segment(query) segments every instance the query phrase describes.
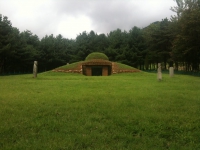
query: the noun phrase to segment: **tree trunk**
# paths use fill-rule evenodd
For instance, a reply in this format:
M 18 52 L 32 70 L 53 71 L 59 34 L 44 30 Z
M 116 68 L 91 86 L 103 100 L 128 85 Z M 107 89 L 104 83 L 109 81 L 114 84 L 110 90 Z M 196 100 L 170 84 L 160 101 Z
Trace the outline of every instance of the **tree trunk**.
M 175 70 L 179 71 L 178 70 L 178 62 L 175 62 Z
M 3 74 L 4 72 L 4 64 L 5 60 L 3 58 L 1 62 L 0 60 L 0 74 Z

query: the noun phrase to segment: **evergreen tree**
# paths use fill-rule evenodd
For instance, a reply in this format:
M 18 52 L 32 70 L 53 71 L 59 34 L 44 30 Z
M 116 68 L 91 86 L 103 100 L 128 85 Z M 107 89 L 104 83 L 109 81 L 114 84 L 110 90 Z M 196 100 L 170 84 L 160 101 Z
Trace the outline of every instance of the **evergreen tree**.
M 200 9 L 198 1 L 194 1 L 193 3 L 191 2 L 187 2 L 188 7 L 183 10 L 181 16 L 178 21 L 178 25 L 179 29 L 178 33 L 173 43 L 173 54 L 177 60 L 178 61 L 183 63 L 186 68 L 187 71 L 191 71 L 191 70 L 195 71 L 199 70 L 200 56 L 200 25 L 199 27 L 200 21 Z

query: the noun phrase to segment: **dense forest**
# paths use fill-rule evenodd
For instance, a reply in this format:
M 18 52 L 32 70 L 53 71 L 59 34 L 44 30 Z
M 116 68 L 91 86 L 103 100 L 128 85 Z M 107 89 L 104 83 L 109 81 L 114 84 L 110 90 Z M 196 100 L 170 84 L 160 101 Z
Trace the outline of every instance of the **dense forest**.
M 33 65 L 33 61 L 37 60 L 39 63 L 39 71 L 47 71 L 68 63 L 84 60 L 89 53 L 94 52 L 100 52 L 104 53 L 108 56 L 110 61 L 120 62 L 143 70 L 151 70 L 156 69 L 157 63 L 161 62 L 163 69 L 168 69 L 169 66 L 174 66 L 176 70 L 182 70 L 195 72 L 200 70 L 200 0 L 192 0 L 188 1 L 184 0 L 176 0 L 177 6 L 170 9 L 178 14 L 170 18 L 170 20 L 166 18 L 152 23 L 144 28 L 134 27 L 127 32 L 120 29 L 118 29 L 111 31 L 107 35 L 103 34 L 98 34 L 93 31 L 80 33 L 75 39 L 66 39 L 60 34 L 56 36 L 52 35 L 47 35 L 41 39 L 30 31 L 28 30 L 21 32 L 15 27 L 13 27 L 11 21 L 5 16 L 0 15 L 0 74 L 12 73 L 16 72 L 21 73 L 28 73 L 32 72 Z

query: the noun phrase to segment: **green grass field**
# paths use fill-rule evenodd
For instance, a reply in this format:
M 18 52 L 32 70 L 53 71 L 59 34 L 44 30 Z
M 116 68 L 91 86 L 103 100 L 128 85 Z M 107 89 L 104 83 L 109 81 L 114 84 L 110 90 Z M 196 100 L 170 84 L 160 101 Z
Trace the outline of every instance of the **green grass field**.
M 33 149 L 43 149 L 62 150 L 66 149 L 111 150 L 123 150 L 128 149 L 133 150 L 160 150 L 165 149 L 180 150 L 196 150 L 200 149 L 200 78 L 191 76 L 181 75 L 175 75 L 172 79 L 165 73 L 161 82 L 157 81 L 157 77 L 155 73 L 144 73 L 144 72 L 128 74 L 120 74 L 104 77 L 90 77 L 77 74 L 72 74 L 49 72 L 38 74 L 38 78 L 35 79 L 30 75 L 0 76 L 0 149 L 5 150 L 10 149 L 14 150 Z

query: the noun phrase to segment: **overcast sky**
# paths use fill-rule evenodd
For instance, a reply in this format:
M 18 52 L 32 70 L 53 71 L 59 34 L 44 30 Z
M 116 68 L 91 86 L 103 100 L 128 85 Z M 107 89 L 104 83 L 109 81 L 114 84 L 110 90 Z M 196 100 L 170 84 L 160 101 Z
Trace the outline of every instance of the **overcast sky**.
M 59 34 L 63 35 L 63 37 L 75 39 L 78 34 L 84 31 L 90 32 L 92 30 L 98 34 L 102 33 L 106 34 L 118 28 L 128 31 L 135 26 L 142 28 L 146 27 L 151 23 L 155 21 L 160 21 L 165 18 L 170 19 L 171 15 L 176 15 L 169 8 L 173 6 L 177 6 L 174 0 L 0 0 L 0 12 L 3 16 L 7 16 L 9 20 L 11 20 L 13 27 L 17 27 L 20 31 L 29 30 L 34 34 L 38 35 L 41 38 L 47 35 L 53 34 L 55 36 Z

